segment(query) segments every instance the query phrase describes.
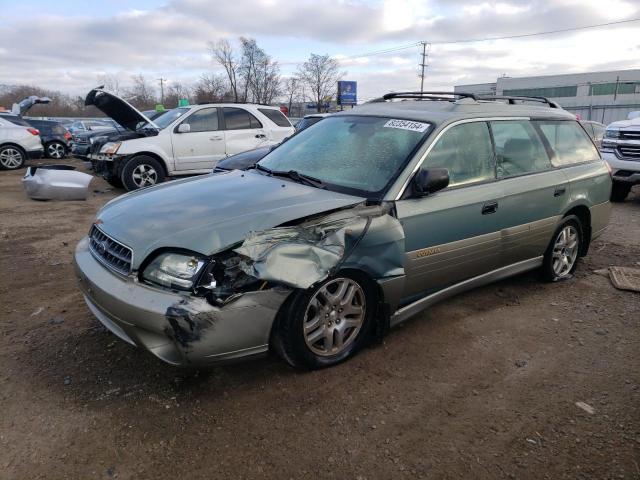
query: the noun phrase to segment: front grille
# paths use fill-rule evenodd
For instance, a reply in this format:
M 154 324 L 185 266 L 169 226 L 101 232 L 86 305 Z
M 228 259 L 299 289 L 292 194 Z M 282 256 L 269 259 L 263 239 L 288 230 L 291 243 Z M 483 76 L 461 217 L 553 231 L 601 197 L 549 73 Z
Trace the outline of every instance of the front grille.
M 636 146 L 626 145 L 619 145 L 617 148 L 620 157 L 625 158 L 636 158 L 640 159 L 640 145 Z
M 93 225 L 89 233 L 90 243 L 90 250 L 96 259 L 109 268 L 121 274 L 127 275 L 131 272 L 132 254 L 131 249 L 109 237 L 100 230 L 97 226 Z
M 640 140 L 640 131 L 620 130 L 619 133 L 620 134 L 620 138 L 625 139 L 631 139 Z

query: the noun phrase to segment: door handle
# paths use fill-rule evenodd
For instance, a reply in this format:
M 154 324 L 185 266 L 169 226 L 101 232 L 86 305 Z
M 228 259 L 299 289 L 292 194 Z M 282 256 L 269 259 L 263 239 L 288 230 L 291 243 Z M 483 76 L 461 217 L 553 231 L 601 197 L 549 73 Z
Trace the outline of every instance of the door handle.
M 221 136 L 214 136 L 209 138 L 211 139 L 209 140 L 215 141 L 219 141 L 223 139 Z
M 266 138 L 266 135 L 264 134 L 257 134 L 256 133 L 255 138 L 262 139 Z
M 484 215 L 491 214 L 496 212 L 498 208 L 498 202 L 496 201 L 492 201 L 490 202 L 486 202 L 482 207 L 482 214 Z
M 554 192 L 554 197 L 558 197 L 564 195 L 566 192 L 566 188 L 564 187 L 557 187 Z

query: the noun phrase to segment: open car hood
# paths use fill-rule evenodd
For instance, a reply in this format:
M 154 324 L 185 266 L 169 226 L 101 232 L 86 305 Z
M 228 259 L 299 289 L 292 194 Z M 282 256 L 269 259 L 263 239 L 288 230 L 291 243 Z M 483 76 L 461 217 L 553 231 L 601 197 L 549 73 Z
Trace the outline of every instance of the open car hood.
M 48 97 L 40 97 L 33 95 L 22 100 L 18 103 L 13 104 L 11 112 L 17 115 L 22 115 L 26 113 L 33 105 L 40 104 L 49 104 L 52 100 Z
M 142 122 L 148 123 L 158 129 L 157 125 L 142 113 L 126 101 L 114 94 L 104 90 L 103 87 L 97 87 L 89 92 L 85 100 L 85 105 L 89 106 L 93 105 L 126 129 L 136 131 L 136 126 Z

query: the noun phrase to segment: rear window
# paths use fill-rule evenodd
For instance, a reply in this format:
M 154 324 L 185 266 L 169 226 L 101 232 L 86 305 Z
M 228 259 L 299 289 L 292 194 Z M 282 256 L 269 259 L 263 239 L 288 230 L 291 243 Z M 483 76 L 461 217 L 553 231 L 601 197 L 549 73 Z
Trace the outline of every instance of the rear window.
M 230 107 L 223 108 L 225 127 L 228 130 L 251 129 L 262 128 L 262 124 L 251 114 L 247 111 L 243 109 Z
M 589 137 L 577 122 L 569 121 L 539 121 L 536 122 L 543 134 L 546 138 L 553 152 L 552 163 L 556 167 L 591 161 L 595 160 L 599 158 L 598 152 Z
M 28 127 L 31 127 L 31 125 L 23 119 L 21 117 L 11 116 L 4 116 L 1 118 L 3 118 L 16 125 Z
M 272 109 L 259 108 L 258 111 L 264 115 L 278 126 L 283 127 L 290 127 L 292 126 L 289 121 L 282 112 L 278 110 Z
M 498 177 L 501 178 L 526 174 L 546 170 L 552 167 L 544 145 L 531 122 L 527 121 L 510 121 L 491 121 L 491 128 L 495 143 Z

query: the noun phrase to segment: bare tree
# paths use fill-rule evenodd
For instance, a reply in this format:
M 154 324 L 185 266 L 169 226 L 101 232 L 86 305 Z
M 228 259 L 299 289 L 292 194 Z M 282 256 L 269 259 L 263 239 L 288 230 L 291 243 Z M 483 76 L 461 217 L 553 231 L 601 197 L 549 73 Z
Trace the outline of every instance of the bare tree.
M 165 104 L 170 108 L 176 107 L 181 99 L 189 99 L 191 96 L 191 88 L 179 82 L 172 82 L 169 86 L 165 95 Z
M 288 109 L 289 115 L 291 115 L 292 105 L 295 100 L 299 99 L 301 92 L 301 81 L 297 76 L 292 76 L 287 78 L 282 82 L 283 88 L 283 94 L 286 98 L 288 102 Z
M 337 81 L 344 75 L 339 70 L 338 62 L 327 55 L 318 55 L 312 53 L 307 61 L 298 68 L 298 75 L 302 81 L 309 89 L 311 93 L 311 98 L 317 103 L 317 112 L 322 112 L 323 107 L 323 103 L 333 98 L 337 89 Z
M 209 74 L 203 74 L 194 87 L 193 92 L 194 102 L 199 103 L 222 101 L 232 96 L 227 87 L 226 80 L 223 75 Z
M 127 91 L 128 100 L 136 107 L 142 109 L 151 109 L 155 107 L 156 99 L 154 88 L 141 73 L 133 76 L 132 77 L 133 86 Z
M 221 65 L 225 69 L 231 92 L 232 92 L 234 101 L 239 101 L 238 88 L 238 76 L 239 64 L 235 54 L 229 42 L 225 39 L 221 39 L 216 42 L 209 42 L 208 46 L 209 52 L 213 60 Z
M 121 90 L 120 83 L 119 79 L 117 75 L 108 74 L 97 75 L 97 81 L 99 85 L 103 85 L 106 90 L 120 96 Z

